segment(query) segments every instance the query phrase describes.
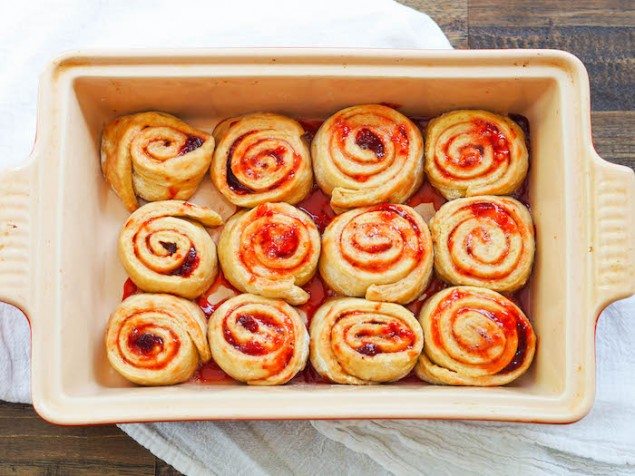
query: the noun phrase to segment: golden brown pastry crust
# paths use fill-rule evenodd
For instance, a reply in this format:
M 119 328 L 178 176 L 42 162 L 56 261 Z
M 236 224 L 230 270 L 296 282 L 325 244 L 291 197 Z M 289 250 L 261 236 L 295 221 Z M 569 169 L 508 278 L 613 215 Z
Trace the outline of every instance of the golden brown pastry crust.
M 268 203 L 259 205 L 255 209 L 239 212 L 229 219 L 221 234 L 218 247 L 219 259 L 225 276 L 234 286 L 242 291 L 273 298 L 281 298 L 294 305 L 305 303 L 309 296 L 300 286 L 306 283 L 315 273 L 320 253 L 320 236 L 316 225 L 307 214 L 286 203 Z
M 429 222 L 435 253 L 434 259 L 436 272 L 446 281 L 453 284 L 480 286 L 499 291 L 513 291 L 523 287 L 530 275 L 535 251 L 534 228 L 530 214 L 526 207 L 516 200 L 509 197 L 481 196 L 454 200 L 443 205 Z
M 214 141 L 213 137 L 192 127 L 175 117 L 168 114 L 157 112 L 145 112 L 120 117 L 108 124 L 104 129 L 101 146 L 101 160 L 103 173 L 113 189 L 129 211 L 134 211 L 139 205 L 137 196 L 149 201 L 176 199 L 185 200 L 193 195 L 210 165 L 214 148 Z
M 376 302 L 355 298 L 339 298 L 328 301 L 319 308 L 311 321 L 310 334 L 311 338 L 310 357 L 314 369 L 323 377 L 335 383 L 350 384 L 366 384 L 396 381 L 407 375 L 415 365 L 423 347 L 423 334 L 419 324 L 413 314 L 405 308 L 397 304 Z
M 384 202 L 402 203 L 421 185 L 423 178 L 423 140 L 418 128 L 406 117 L 392 108 L 373 104 L 350 107 L 337 112 L 326 120 L 319 129 L 312 142 L 312 155 L 316 180 L 321 189 L 331 197 L 331 206 L 337 213 L 352 208 L 372 205 Z
M 208 326 L 208 339 L 215 362 L 229 375 L 235 379 L 253 385 L 278 385 L 286 383 L 304 368 L 308 357 L 309 337 L 306 327 L 297 310 L 281 300 L 274 300 L 251 294 L 242 294 L 229 299 L 219 306 L 210 318 Z
M 237 206 L 251 208 L 266 202 L 286 202 L 292 204 L 297 203 L 307 196 L 312 186 L 313 175 L 309 150 L 304 137 L 305 131 L 298 122 L 281 115 L 269 113 L 255 113 L 224 120 L 215 129 L 213 134 L 217 142 L 211 168 L 212 181 L 217 188 L 229 201 Z
M 118 306 L 109 319 L 106 335 L 106 347 L 108 359 L 115 370 L 127 379 L 140 385 L 169 385 L 184 382 L 191 378 L 199 363 L 210 361 L 211 355 L 206 338 L 206 324 L 204 315 L 200 308 L 190 301 L 167 294 L 137 294 L 129 297 Z
M 343 295 L 365 297 L 370 300 L 407 303 L 415 299 L 426 287 L 430 278 L 433 264 L 433 249 L 428 227 L 420 215 L 408 206 L 395 204 L 384 204 L 351 210 L 336 217 L 325 230 L 322 239 L 322 250 L 319 266 L 321 276 L 332 289 Z
M 523 130 L 516 123 L 507 117 L 480 110 L 458 110 L 446 113 L 430 121 L 427 127 L 425 145 L 425 168 L 429 181 L 449 200 L 467 196 L 486 195 L 504 195 L 509 194 L 518 188 L 526 177 L 528 166 L 528 154 Z
M 422 309 L 419 319 L 425 335 L 425 346 L 415 370 L 418 377 L 427 382 L 437 384 L 483 386 L 504 385 L 516 379 L 526 371 L 531 364 L 535 352 L 536 338 L 531 324 L 521 310 L 509 300 L 496 292 L 483 288 L 460 286 L 446 289 L 434 295 Z
M 213 210 L 178 200 L 170 200 L 149 203 L 140 208 L 129 217 L 121 231 L 118 244 L 119 258 L 126 271 L 134 283 L 141 289 L 148 292 L 166 292 L 188 298 L 194 298 L 201 294 L 211 285 L 217 274 L 217 263 L 216 248 L 210 235 L 203 226 L 217 226 L 223 223 L 220 216 Z

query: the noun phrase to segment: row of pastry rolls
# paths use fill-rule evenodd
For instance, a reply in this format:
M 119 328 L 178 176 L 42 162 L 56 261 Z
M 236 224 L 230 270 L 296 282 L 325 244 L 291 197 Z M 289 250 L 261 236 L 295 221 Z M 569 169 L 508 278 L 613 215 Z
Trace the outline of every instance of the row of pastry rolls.
M 517 189 L 525 178 L 528 167 L 528 154 L 523 129 L 507 117 L 481 110 L 460 110 L 444 114 L 430 121 L 425 132 L 425 143 L 419 128 L 403 114 L 387 106 L 371 104 L 349 107 L 335 113 L 322 124 L 309 145 L 302 125 L 293 119 L 274 113 L 255 113 L 223 120 L 210 135 L 197 130 L 169 114 L 150 112 L 120 117 L 105 127 L 102 139 L 102 166 L 105 176 L 130 211 L 138 207 L 138 197 L 148 201 L 190 198 L 209 169 L 215 186 L 230 202 L 240 207 L 252 208 L 262 203 L 277 202 L 298 203 L 310 193 L 314 178 L 321 189 L 330 196 L 331 207 L 337 212 L 383 203 L 404 203 L 421 185 L 425 170 L 431 183 L 448 199 L 480 195 L 507 195 Z
M 324 303 L 312 319 L 309 333 L 299 311 L 283 301 L 244 293 L 227 300 L 214 311 L 207 324 L 200 308 L 190 301 L 167 294 L 139 294 L 127 297 L 110 317 L 106 339 L 108 358 L 115 369 L 132 382 L 143 385 L 168 385 L 189 380 L 199 364 L 213 358 L 217 365 L 232 378 L 253 385 L 277 385 L 287 383 L 305 367 L 308 357 L 316 371 L 329 382 L 344 384 L 368 384 L 398 381 L 414 370 L 419 379 L 436 384 L 489 386 L 509 383 L 524 373 L 533 359 L 536 340 L 531 324 L 521 310 L 507 298 L 491 290 L 464 286 L 445 289 L 431 297 L 417 319 L 407 308 L 394 303 L 374 302 L 357 298 L 335 298 Z
M 294 305 L 304 304 L 310 295 L 300 287 L 311 279 L 319 266 L 320 276 L 332 290 L 341 295 L 364 297 L 370 300 L 407 303 L 419 296 L 428 285 L 433 267 L 432 241 L 428 227 L 422 217 L 409 206 L 394 204 L 385 204 L 351 210 L 336 217 L 326 228 L 321 239 L 316 225 L 306 213 L 286 203 L 267 203 L 250 210 L 241 211 L 229 219 L 221 234 L 219 242 L 219 258 L 225 277 L 239 290 L 274 298 L 281 298 Z
M 512 301 L 493 291 L 474 287 L 460 286 L 446 289 L 434 295 L 416 318 L 411 311 L 398 304 L 343 297 L 327 300 L 317 311 L 311 320 L 309 332 L 296 309 L 281 301 L 248 294 L 243 294 L 225 301 L 211 316 L 208 329 L 209 341 L 215 361 L 228 374 L 237 380 L 256 385 L 273 385 L 286 383 L 305 367 L 309 354 L 312 367 L 326 380 L 334 383 L 355 385 L 394 382 L 406 376 L 414 369 L 419 379 L 435 384 L 486 386 L 502 385 L 513 381 L 525 372 L 533 361 L 536 339 L 531 324 L 524 314 Z
M 454 200 L 443 205 L 430 221 L 430 228 L 415 210 L 405 205 L 385 204 L 351 210 L 336 217 L 326 228 L 321 239 L 316 225 L 306 213 L 286 203 L 267 203 L 250 210 L 243 210 L 230 218 L 221 233 L 219 243 L 219 259 L 226 278 L 239 290 L 274 298 L 281 298 L 294 305 L 305 304 L 309 295 L 301 288 L 315 273 L 319 263 L 320 277 L 338 294 L 388 302 L 407 303 L 417 298 L 428 285 L 434 264 L 437 274 L 449 284 L 480 286 L 504 292 L 515 291 L 525 284 L 531 272 L 535 247 L 533 222 L 526 207 L 511 197 L 480 196 Z M 212 210 L 185 202 L 174 200 L 150 203 L 134 212 L 124 224 L 119 240 L 119 257 L 126 271 L 140 289 L 150 292 L 167 292 L 189 298 L 198 297 L 210 286 L 217 273 L 216 246 L 203 226 L 217 226 L 223 222 Z
M 132 213 L 123 226 L 118 239 L 119 258 L 130 278 L 139 289 L 148 292 L 166 292 L 190 299 L 198 297 L 210 287 L 218 272 L 218 258 L 226 278 L 238 289 L 272 298 L 282 298 L 292 304 L 303 304 L 309 297 L 301 287 L 315 274 L 321 249 L 320 236 L 315 224 L 307 214 L 286 203 L 267 203 L 250 210 L 244 210 L 235 214 L 228 220 L 220 234 L 217 259 L 216 245 L 205 227 L 222 226 L 222 218 L 212 209 L 177 200 L 147 203 Z
M 430 221 L 430 228 L 414 209 L 405 205 L 385 204 L 351 210 L 337 216 L 325 229 L 321 240 L 316 226 L 305 213 L 287 204 L 265 204 L 249 211 L 243 211 L 231 218 L 222 233 L 219 245 L 221 264 L 227 278 L 240 290 L 286 300 L 295 305 L 305 303 L 309 295 L 301 288 L 315 273 L 319 258 L 319 275 L 331 289 L 341 295 L 406 304 L 419 297 L 429 284 L 433 265 L 439 277 L 449 284 L 479 286 L 503 292 L 512 292 L 521 288 L 530 276 L 535 252 L 534 225 L 528 209 L 512 197 L 479 196 L 454 200 L 443 205 Z
M 516 379 L 528 369 L 534 357 L 536 339 L 532 326 L 522 311 L 510 300 L 498 293 L 484 288 L 460 286 L 445 289 L 432 296 L 421 311 L 418 319 L 405 307 L 392 303 L 376 302 L 355 298 L 336 298 L 328 301 L 318 309 L 310 325 L 310 360 L 315 370 L 328 381 L 345 384 L 368 384 L 396 381 L 406 376 L 414 368 L 416 376 L 427 382 L 435 384 L 485 386 L 503 385 Z
M 172 199 L 188 200 L 195 192 L 207 172 L 211 171 L 212 181 L 220 192 L 232 203 L 241 207 L 253 207 L 261 203 L 283 201 L 296 204 L 309 193 L 313 183 L 313 175 L 308 145 L 303 136 L 305 131 L 297 121 L 278 114 L 257 113 L 222 121 L 211 135 L 190 126 L 176 117 L 161 112 L 145 112 L 120 117 L 108 124 L 103 131 L 101 145 L 101 162 L 104 176 L 129 211 L 139 208 L 139 198 L 150 202 Z
M 252 207 L 265 202 L 283 201 L 295 205 L 309 194 L 313 183 L 313 171 L 319 187 L 331 197 L 331 205 L 338 213 L 351 208 L 386 202 L 402 203 L 419 187 L 423 179 L 423 140 L 417 127 L 407 118 L 393 109 L 378 105 L 364 105 L 346 108 L 327 119 L 318 130 L 309 149 L 304 130 L 298 122 L 277 114 L 258 113 L 225 120 L 213 131 L 217 144 L 211 167 L 212 180 L 219 191 L 230 201 L 238 206 Z
M 204 312 L 194 302 L 168 294 L 140 293 L 126 298 L 110 316 L 106 334 L 106 346 L 108 358 L 115 370 L 132 382 L 142 385 L 170 385 L 191 379 L 199 365 L 212 359 L 233 379 L 255 385 L 276 385 L 286 383 L 305 367 L 308 358 L 309 338 L 306 326 L 297 310 L 283 301 L 270 299 L 251 294 L 242 294 L 228 299 L 218 307 L 206 322 Z
M 253 114 L 224 121 L 213 133 L 219 144 L 213 160 L 212 178 L 216 186 L 229 200 L 238 205 L 251 207 L 266 200 L 296 203 L 309 193 L 311 161 L 317 184 L 331 199 L 331 206 L 338 214 L 348 209 L 384 203 L 404 203 L 421 185 L 425 170 L 432 184 L 448 199 L 480 195 L 506 195 L 516 190 L 524 180 L 528 169 L 528 153 L 524 132 L 517 123 L 507 117 L 482 110 L 460 110 L 444 114 L 430 121 L 425 132 L 425 142 L 417 126 L 403 114 L 387 106 L 370 104 L 349 107 L 335 113 L 320 126 L 312 141 L 310 155 L 301 138 L 304 131 L 297 122 L 276 114 Z

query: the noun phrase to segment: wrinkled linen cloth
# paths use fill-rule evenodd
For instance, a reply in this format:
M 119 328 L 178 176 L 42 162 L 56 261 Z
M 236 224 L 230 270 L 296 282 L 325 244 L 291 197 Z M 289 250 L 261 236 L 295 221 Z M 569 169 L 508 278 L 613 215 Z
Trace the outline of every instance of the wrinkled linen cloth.
M 635 471 L 635 379 L 635 329 L 631 320 L 635 317 L 635 298 L 611 306 L 604 313 L 597 328 L 598 388 L 596 404 L 588 417 L 573 425 L 537 425 L 447 421 L 332 421 L 204 422 L 128 424 L 119 427 L 159 457 L 185 474 L 381 474 L 385 473 L 542 474 L 553 473 L 624 474 Z M 119 0 L 104 2 L 66 1 L 6 4 L 0 22 L 0 165 L 0 169 L 17 166 L 26 159 L 34 136 L 37 76 L 48 61 L 62 52 L 80 48 L 107 47 L 330 46 L 396 48 L 451 48 L 449 43 L 436 24 L 425 15 L 388 0 L 323 1 L 306 3 L 294 1 L 269 2 L 237 0 L 220 3 L 191 0 L 144 3 Z M 30 342 L 28 325 L 19 310 L 0 303 L 0 399 L 15 402 L 30 402 L 29 371 Z

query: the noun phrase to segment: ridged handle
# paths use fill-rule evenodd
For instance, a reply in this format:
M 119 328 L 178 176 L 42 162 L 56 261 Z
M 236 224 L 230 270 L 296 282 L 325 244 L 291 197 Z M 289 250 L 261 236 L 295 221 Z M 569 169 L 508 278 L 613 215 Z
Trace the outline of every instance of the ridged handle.
M 32 298 L 31 292 L 33 263 L 32 256 L 32 229 L 34 182 L 34 167 L 32 163 L 21 168 L 0 172 L 0 300 L 18 307 L 30 317 L 28 308 Z
M 598 312 L 614 301 L 625 298 L 635 293 L 635 175 L 632 170 L 626 167 L 609 163 L 596 156 L 594 182 L 595 216 L 592 247 L 595 300 Z

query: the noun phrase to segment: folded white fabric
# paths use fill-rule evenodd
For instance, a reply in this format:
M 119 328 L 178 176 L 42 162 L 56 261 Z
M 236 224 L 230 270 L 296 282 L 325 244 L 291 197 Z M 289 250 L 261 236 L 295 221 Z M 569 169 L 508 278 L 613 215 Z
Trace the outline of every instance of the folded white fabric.
M 120 425 L 122 429 L 161 458 L 186 474 L 312 474 L 335 473 L 354 474 L 463 472 L 467 473 L 628 472 L 635 463 L 633 383 L 635 332 L 627 320 L 635 315 L 635 298 L 608 309 L 598 328 L 599 396 L 591 415 L 573 426 L 553 426 L 449 422 L 406 421 L 312 422 L 199 422 Z M 34 136 L 37 76 L 47 62 L 62 51 L 88 47 L 301 46 L 383 47 L 388 48 L 450 48 L 447 38 L 427 16 L 388 0 L 325 0 L 307 3 L 287 0 L 275 2 L 236 0 L 220 3 L 201 0 L 163 1 L 148 3 L 115 0 L 107 2 L 65 1 L 10 4 L 4 6 L 0 24 L 0 128 L 0 169 L 17 165 L 26 158 Z M 0 304 L 0 400 L 29 402 L 29 331 L 25 318 L 14 308 Z

